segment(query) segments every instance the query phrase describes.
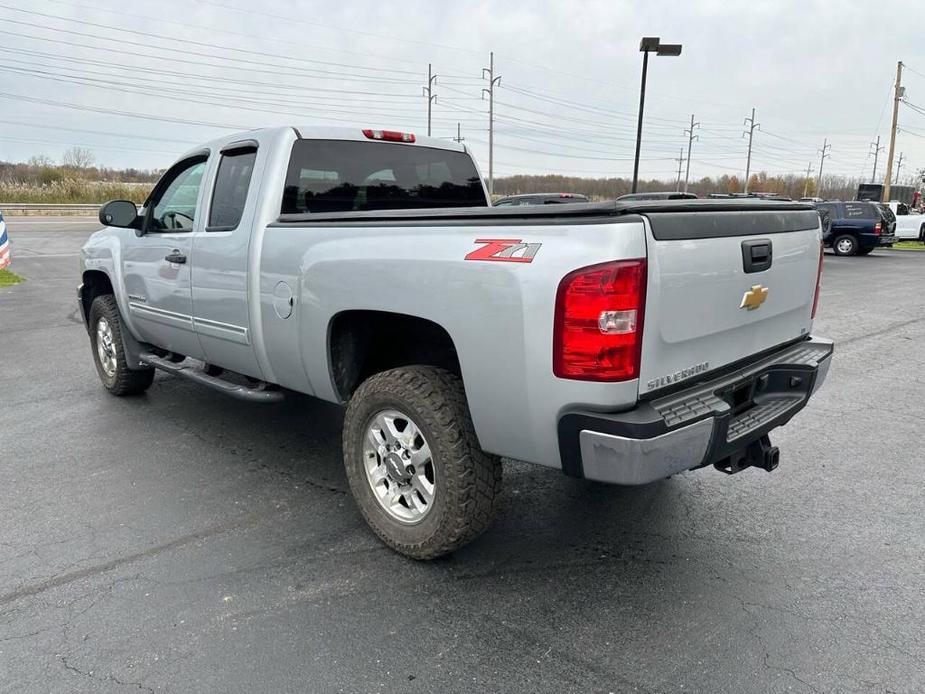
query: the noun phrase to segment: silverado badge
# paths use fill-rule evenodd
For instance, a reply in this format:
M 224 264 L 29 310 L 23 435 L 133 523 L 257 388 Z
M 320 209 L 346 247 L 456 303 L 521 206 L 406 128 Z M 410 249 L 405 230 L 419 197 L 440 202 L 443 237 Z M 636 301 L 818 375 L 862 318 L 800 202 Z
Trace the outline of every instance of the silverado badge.
M 769 289 L 760 285 L 754 285 L 747 291 L 743 295 L 740 308 L 745 308 L 750 311 L 754 310 L 760 307 L 767 298 Z

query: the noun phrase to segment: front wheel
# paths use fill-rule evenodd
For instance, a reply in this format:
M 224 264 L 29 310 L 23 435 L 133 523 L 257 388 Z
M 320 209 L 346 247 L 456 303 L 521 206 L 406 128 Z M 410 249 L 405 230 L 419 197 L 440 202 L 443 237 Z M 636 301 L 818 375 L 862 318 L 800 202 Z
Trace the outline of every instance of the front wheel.
M 832 248 L 835 254 L 841 256 L 852 256 L 857 254 L 858 248 L 858 244 L 857 239 L 853 236 L 845 234 L 839 236 L 833 241 Z
M 433 559 L 462 547 L 486 529 L 495 514 L 500 499 L 502 470 L 499 458 L 482 452 L 474 431 L 460 378 L 435 367 L 411 366 L 386 371 L 370 377 L 357 389 L 347 408 L 343 433 L 345 467 L 351 491 L 367 524 L 387 546 L 413 559 Z
M 920 229 L 919 239 L 924 245 L 925 243 L 925 224 L 923 224 Z
M 96 296 L 92 303 L 89 318 L 90 336 L 95 365 L 103 385 L 111 394 L 119 396 L 137 394 L 143 392 L 152 384 L 154 377 L 154 368 L 135 370 L 128 368 L 123 346 L 122 333 L 124 328 L 115 298 L 111 295 Z

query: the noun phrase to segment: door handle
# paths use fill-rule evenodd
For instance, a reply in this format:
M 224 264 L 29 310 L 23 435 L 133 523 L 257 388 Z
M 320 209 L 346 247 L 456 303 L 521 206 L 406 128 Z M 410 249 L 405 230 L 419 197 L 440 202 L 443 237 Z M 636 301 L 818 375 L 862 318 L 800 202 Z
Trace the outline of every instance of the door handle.
M 171 263 L 175 263 L 180 264 L 186 263 L 187 258 L 185 254 L 181 253 L 178 249 L 175 249 L 165 257 L 165 260 Z

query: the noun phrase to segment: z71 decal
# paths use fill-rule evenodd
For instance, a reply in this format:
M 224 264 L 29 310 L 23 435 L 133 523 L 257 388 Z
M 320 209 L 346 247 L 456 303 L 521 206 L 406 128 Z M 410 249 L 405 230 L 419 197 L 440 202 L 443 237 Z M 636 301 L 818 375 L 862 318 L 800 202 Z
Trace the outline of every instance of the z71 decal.
M 525 243 L 518 239 L 476 239 L 474 243 L 484 245 L 466 255 L 464 260 L 510 262 L 531 263 L 542 245 L 541 243 Z

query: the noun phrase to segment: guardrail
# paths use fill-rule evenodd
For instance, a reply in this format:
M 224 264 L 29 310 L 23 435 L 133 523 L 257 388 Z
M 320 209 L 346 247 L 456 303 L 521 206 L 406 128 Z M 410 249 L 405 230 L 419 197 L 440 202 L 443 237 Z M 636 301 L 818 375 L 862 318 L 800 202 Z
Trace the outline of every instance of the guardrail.
M 102 203 L 96 204 L 72 203 L 0 203 L 0 212 L 7 216 L 44 215 L 78 215 L 95 216 Z

